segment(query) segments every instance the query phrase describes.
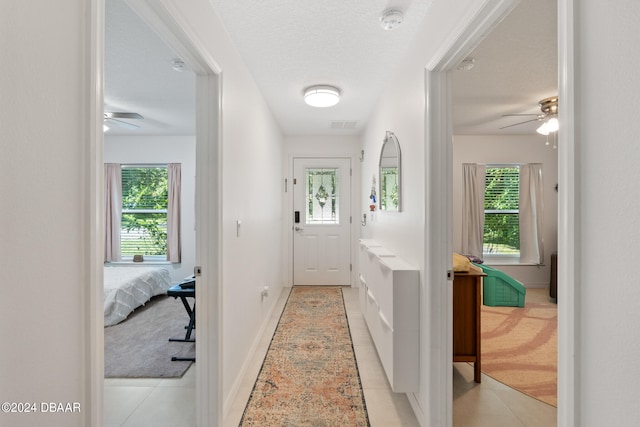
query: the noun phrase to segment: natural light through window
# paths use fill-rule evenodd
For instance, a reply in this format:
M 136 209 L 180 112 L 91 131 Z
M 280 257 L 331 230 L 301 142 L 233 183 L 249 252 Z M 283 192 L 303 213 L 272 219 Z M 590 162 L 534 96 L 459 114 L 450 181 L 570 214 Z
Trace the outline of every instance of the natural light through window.
M 306 182 L 306 193 L 307 207 L 306 224 L 339 224 L 339 180 L 338 169 L 334 168 L 324 168 L 320 169 L 312 168 L 307 168 L 305 172 Z
M 520 257 L 519 208 L 519 165 L 488 165 L 486 169 L 485 182 L 484 214 L 485 218 L 483 246 L 483 257 Z
M 167 217 L 168 195 L 168 172 L 166 166 L 128 166 L 122 165 L 122 209 L 121 232 L 121 253 L 123 258 L 133 257 L 135 255 L 142 255 L 146 258 L 159 256 L 165 260 L 167 251 Z

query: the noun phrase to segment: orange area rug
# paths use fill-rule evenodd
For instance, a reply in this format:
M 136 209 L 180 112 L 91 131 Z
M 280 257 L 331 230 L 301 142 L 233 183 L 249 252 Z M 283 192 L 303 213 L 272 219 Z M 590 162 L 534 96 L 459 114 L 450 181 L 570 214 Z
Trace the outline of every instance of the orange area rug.
M 539 400 L 557 407 L 557 304 L 542 302 L 526 302 L 524 308 L 510 307 L 496 307 L 482 306 L 482 333 L 481 338 L 482 372 L 500 382 Z
M 365 427 L 370 426 L 350 334 L 341 289 L 333 287 L 293 287 L 273 337 L 239 426 L 342 426 Z

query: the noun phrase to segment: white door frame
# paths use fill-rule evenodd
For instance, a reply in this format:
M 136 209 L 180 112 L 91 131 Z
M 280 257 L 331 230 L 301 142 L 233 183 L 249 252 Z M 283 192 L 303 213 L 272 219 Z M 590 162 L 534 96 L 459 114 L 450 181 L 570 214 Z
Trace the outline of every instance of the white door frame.
M 433 344 L 430 354 L 423 358 L 422 369 L 428 371 L 426 397 L 428 408 L 423 408 L 425 425 L 452 426 L 452 291 L 446 278 L 451 266 L 452 234 L 452 116 L 451 74 L 456 65 L 478 45 L 487 33 L 518 4 L 519 0 L 487 0 L 479 12 L 468 20 L 460 34 L 453 34 L 440 54 L 425 66 L 425 98 L 426 102 L 425 121 L 425 171 L 425 274 L 426 288 L 434 290 L 430 295 L 422 297 L 422 305 L 429 313 L 428 333 Z M 580 361 L 576 343 L 579 339 L 576 318 L 579 313 L 579 304 L 574 298 L 579 265 L 579 247 L 577 240 L 579 206 L 576 157 L 575 125 L 574 57 L 575 53 L 574 0 L 558 0 L 558 46 L 559 96 L 561 100 L 560 119 L 563 124 L 559 137 L 559 195 L 558 252 L 563 255 L 559 260 L 558 279 L 563 285 L 559 289 L 558 364 L 558 425 L 570 426 L 579 425 L 579 380 L 576 375 Z
M 137 0 L 126 2 L 168 45 L 172 47 L 196 74 L 196 230 L 196 264 L 202 268 L 202 274 L 198 279 L 196 293 L 199 303 L 196 332 L 196 359 L 196 421 L 199 426 L 222 426 L 221 316 L 221 238 L 221 104 L 222 70 L 188 26 L 170 3 L 150 0 Z M 91 87 L 90 91 L 91 119 L 90 167 L 92 243 L 89 270 L 93 283 L 87 295 L 89 311 L 89 327 L 87 376 L 91 395 L 87 424 L 95 426 L 103 425 L 104 354 L 103 349 L 103 226 L 104 222 L 103 205 L 103 97 L 105 0 L 91 0 L 91 45 L 90 49 Z
M 339 165 L 340 172 L 340 177 L 348 176 L 348 183 L 341 183 L 341 188 L 347 191 L 340 193 L 340 217 L 343 219 L 349 216 L 349 223 L 340 223 L 340 228 L 347 231 L 348 235 L 341 237 L 347 239 L 349 246 L 347 253 L 348 257 L 346 264 L 350 266 L 348 277 L 349 286 L 353 286 L 353 258 L 352 254 L 353 238 L 352 202 L 353 198 L 352 191 L 353 187 L 352 183 L 353 167 L 351 158 L 343 156 L 321 157 L 295 156 L 292 160 L 292 172 L 295 183 L 296 175 L 296 161 L 307 161 L 332 165 L 327 167 L 339 166 L 333 162 L 343 161 L 344 165 Z M 296 259 L 295 254 L 297 232 L 295 232 L 295 227 L 302 227 L 303 229 L 308 225 L 304 222 L 296 225 L 290 216 L 293 225 L 292 240 L 291 245 L 293 249 L 291 258 L 293 279 L 293 284 L 297 285 L 300 283 L 295 283 Z M 302 189 L 294 184 L 292 186 L 292 213 L 298 207 L 295 205 L 296 197 L 296 187 L 304 194 Z M 344 196 L 345 192 L 348 196 L 345 204 Z M 342 166 L 348 167 L 348 171 L 342 169 Z M 300 216 L 306 218 L 306 213 Z M 344 212 L 345 206 L 348 211 Z M 311 224 L 311 229 L 315 226 Z M 312 166 L 315 167 L 323 167 L 321 166 Z M 300 183 L 301 186 L 306 184 Z
M 350 186 L 350 192 L 351 196 L 350 207 L 352 221 L 349 228 L 350 238 L 350 263 L 353 265 L 350 277 L 351 287 L 357 287 L 357 267 L 354 263 L 357 259 L 356 253 L 357 243 L 355 240 L 359 235 L 360 221 L 358 213 L 360 209 L 360 202 L 358 196 L 360 193 L 360 182 L 358 178 L 360 174 L 359 162 L 356 162 L 357 157 L 351 154 L 337 153 L 335 155 L 327 154 L 321 154 L 297 153 L 293 152 L 288 154 L 288 173 L 286 179 L 286 202 L 284 218 L 285 222 L 284 231 L 288 255 L 284 261 L 287 274 L 286 281 L 290 287 L 293 283 L 293 271 L 294 267 L 293 260 L 294 252 L 293 241 L 294 235 L 293 222 L 294 200 L 293 189 L 294 159 L 301 158 L 323 159 L 330 158 L 345 158 L 350 160 L 351 167 Z

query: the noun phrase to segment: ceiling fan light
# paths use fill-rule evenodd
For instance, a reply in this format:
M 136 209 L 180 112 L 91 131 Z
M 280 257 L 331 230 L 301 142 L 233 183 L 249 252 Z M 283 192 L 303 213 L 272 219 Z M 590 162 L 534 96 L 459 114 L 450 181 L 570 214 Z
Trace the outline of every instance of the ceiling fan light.
M 540 134 L 545 136 L 549 135 L 550 132 L 548 122 L 546 121 L 539 127 L 538 127 L 536 131 Z
M 548 132 L 554 132 L 558 131 L 559 127 L 559 122 L 557 118 L 556 117 L 552 117 L 546 122 Z
M 330 86 L 313 86 L 306 89 L 304 93 L 304 97 L 305 103 L 311 106 L 322 108 L 334 106 L 340 101 L 340 92 L 337 88 Z
M 103 132 L 107 132 L 110 128 L 109 127 L 106 123 L 103 123 Z

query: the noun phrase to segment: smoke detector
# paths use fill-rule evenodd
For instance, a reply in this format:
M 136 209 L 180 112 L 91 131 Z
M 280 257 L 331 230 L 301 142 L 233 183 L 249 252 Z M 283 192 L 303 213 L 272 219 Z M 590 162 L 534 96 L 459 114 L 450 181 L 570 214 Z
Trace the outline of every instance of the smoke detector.
M 178 72 L 183 72 L 186 68 L 185 62 L 180 59 L 180 58 L 176 58 L 172 60 L 171 63 L 173 70 L 177 71 Z
M 468 71 L 472 69 L 474 67 L 475 63 L 475 59 L 471 58 L 466 58 L 458 65 L 456 69 L 459 71 Z
M 386 9 L 382 14 L 380 18 L 380 24 L 383 29 L 388 30 L 392 30 L 401 24 L 403 20 L 404 16 L 403 12 L 397 9 Z

